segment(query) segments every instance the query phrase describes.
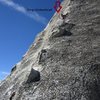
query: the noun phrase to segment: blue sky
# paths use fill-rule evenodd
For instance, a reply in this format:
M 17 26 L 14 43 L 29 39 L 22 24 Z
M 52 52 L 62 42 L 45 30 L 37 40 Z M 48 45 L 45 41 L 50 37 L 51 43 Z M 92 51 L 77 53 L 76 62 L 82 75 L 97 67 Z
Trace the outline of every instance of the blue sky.
M 40 32 L 46 27 L 46 25 L 50 19 L 53 15 L 55 11 L 53 8 L 54 5 L 56 0 L 0 0 L 0 80 L 4 79 L 5 76 L 9 74 L 11 69 L 13 66 L 14 65 L 22 59 L 22 57 L 25 53 L 34 40 L 35 36 Z M 31 13 L 26 11 L 27 8 L 34 8 L 32 9 L 39 8 L 52 8 L 53 10 L 49 12 L 41 11 L 43 12 L 31 12 Z

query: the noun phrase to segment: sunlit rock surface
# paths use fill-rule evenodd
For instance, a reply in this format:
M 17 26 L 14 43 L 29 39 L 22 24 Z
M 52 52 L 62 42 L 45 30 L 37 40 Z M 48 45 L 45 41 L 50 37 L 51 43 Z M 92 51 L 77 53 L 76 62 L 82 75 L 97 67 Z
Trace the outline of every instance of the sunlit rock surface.
M 10 98 L 13 100 L 100 100 L 100 0 L 64 0 L 62 3 L 63 10 L 58 14 L 56 12 L 45 29 L 40 33 L 38 35 L 35 41 L 31 46 L 21 61 L 17 64 L 15 66 L 12 70 L 11 74 L 3 81 L 0 84 L 0 100 L 10 100 Z M 61 13 L 66 16 L 62 21 L 61 17 Z M 35 70 L 37 72 L 35 72 L 31 70 Z M 33 81 L 36 80 L 37 78 L 37 81 Z

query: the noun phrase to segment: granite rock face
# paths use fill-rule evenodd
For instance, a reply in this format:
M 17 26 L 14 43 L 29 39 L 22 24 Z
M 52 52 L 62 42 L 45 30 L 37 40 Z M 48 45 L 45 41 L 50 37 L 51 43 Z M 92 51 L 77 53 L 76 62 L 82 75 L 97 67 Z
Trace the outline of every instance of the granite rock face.
M 0 84 L 0 100 L 13 100 L 100 100 L 100 0 L 64 0 L 62 3 L 63 8 L 61 12 L 58 14 L 56 12 L 45 29 L 40 33 L 38 35 L 35 41 L 31 46 L 24 56 L 22 60 L 17 64 L 15 66 L 12 70 L 11 74 L 3 81 Z M 61 14 L 66 15 L 62 20 L 60 16 Z

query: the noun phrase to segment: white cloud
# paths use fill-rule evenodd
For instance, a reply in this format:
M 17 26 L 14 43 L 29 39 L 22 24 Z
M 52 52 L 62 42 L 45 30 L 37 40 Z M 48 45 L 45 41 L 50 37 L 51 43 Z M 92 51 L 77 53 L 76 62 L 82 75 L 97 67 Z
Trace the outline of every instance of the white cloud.
M 5 72 L 0 72 L 4 75 L 9 75 L 11 73 Z
M 30 13 L 22 6 L 20 6 L 20 5 L 15 3 L 11 0 L 0 0 L 0 2 L 10 7 L 11 7 L 17 11 L 26 15 L 29 17 L 34 19 L 34 20 L 43 24 L 47 24 L 47 19 L 45 17 L 41 16 L 36 12 Z
M 10 73 L 8 72 L 0 71 L 0 80 L 2 80 L 6 78 Z

